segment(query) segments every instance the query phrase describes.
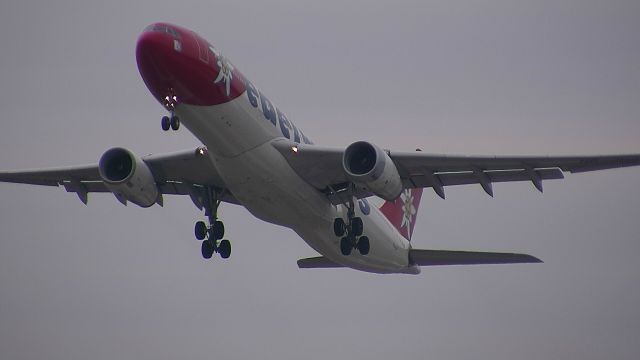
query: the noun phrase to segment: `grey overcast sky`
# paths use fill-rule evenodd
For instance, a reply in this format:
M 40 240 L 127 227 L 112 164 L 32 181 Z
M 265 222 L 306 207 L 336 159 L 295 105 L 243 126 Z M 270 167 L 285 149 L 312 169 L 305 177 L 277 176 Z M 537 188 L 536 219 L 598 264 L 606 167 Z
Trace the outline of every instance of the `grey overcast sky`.
M 401 359 L 636 359 L 640 349 L 640 167 L 577 175 L 546 183 L 543 196 L 528 183 L 497 184 L 493 200 L 477 186 L 449 188 L 445 202 L 429 190 L 425 193 L 414 236 L 415 247 L 528 252 L 543 259 L 545 264 L 431 268 L 416 276 L 380 276 L 349 270 L 302 271 L 296 268 L 296 259 L 316 254 L 291 231 L 259 221 L 242 208 L 226 204 L 221 213 L 234 248 L 231 260 L 203 261 L 192 233 L 193 222 L 203 216 L 187 198 L 168 197 L 163 208 L 122 207 L 111 195 L 94 195 L 87 206 L 61 189 L 0 184 L 0 359 Z M 193 29 L 218 47 L 317 143 L 340 147 L 362 138 L 391 149 L 467 154 L 603 154 L 640 152 L 640 2 L 636 0 L 434 1 L 20 1 L 0 0 L 0 169 L 42 167 L 96 162 L 105 149 L 122 145 L 141 155 L 195 147 L 199 143 L 187 130 L 163 134 L 158 123 L 164 109 L 150 96 L 137 71 L 134 52 L 137 36 L 148 23 L 164 20 Z

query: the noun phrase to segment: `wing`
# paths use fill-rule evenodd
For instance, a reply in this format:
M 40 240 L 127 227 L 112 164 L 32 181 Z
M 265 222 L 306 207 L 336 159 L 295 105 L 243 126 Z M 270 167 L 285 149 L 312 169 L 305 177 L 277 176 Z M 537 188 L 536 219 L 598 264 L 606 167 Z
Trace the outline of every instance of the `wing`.
M 431 187 L 440 197 L 445 198 L 444 187 L 448 186 L 470 184 L 480 184 L 486 193 L 493 196 L 492 182 L 529 181 L 542 193 L 542 180 L 564 178 L 563 172 L 577 173 L 640 165 L 640 154 L 627 155 L 538 157 L 534 156 L 463 156 L 437 155 L 420 152 L 387 152 L 396 166 L 405 188 L 420 188 Z M 342 167 L 343 149 L 323 147 L 312 145 L 296 144 L 286 141 L 278 141 L 273 144 L 284 156 L 295 171 L 310 184 L 327 194 L 334 204 L 342 203 L 339 192 L 350 182 Z M 361 192 L 353 195 L 362 198 L 373 194 Z
M 237 203 L 236 199 L 227 191 L 224 183 L 213 164 L 207 155 L 204 148 L 157 155 L 149 155 L 141 158 L 151 170 L 159 190 L 162 194 L 189 195 L 198 207 L 202 209 L 202 201 L 205 187 L 214 187 L 222 193 L 220 200 L 232 203 Z M 109 192 L 99 175 L 98 164 L 44 169 L 0 172 L 0 182 L 6 182 L 50 186 L 62 186 L 69 192 L 75 192 L 83 202 L 87 204 L 87 193 L 94 192 Z
M 456 251 L 446 250 L 424 250 L 412 249 L 409 253 L 409 261 L 410 265 L 425 266 L 464 265 L 497 264 L 530 263 L 542 263 L 540 259 L 527 254 L 507 253 L 485 252 Z M 344 266 L 336 263 L 324 257 L 315 257 L 297 260 L 298 268 L 338 268 Z

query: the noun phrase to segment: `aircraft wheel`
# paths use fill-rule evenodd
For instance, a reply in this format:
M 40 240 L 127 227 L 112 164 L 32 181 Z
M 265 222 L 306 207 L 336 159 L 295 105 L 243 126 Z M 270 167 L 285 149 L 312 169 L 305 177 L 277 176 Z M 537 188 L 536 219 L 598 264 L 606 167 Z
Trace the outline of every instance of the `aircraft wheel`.
M 352 249 L 352 245 L 350 239 L 347 237 L 342 237 L 340 242 L 340 246 L 341 252 L 344 256 L 347 256 L 351 254 Z
M 334 221 L 334 233 L 337 237 L 341 237 L 344 236 L 346 229 L 346 225 L 343 219 L 341 218 L 336 218 Z
M 366 236 L 362 236 L 358 241 L 357 246 L 358 250 L 362 255 L 366 255 L 368 254 L 370 249 L 370 245 L 369 238 Z
M 355 236 L 359 236 L 362 235 L 363 231 L 363 222 L 361 218 L 360 217 L 356 217 L 351 220 L 352 231 Z
M 201 240 L 205 239 L 208 230 L 206 225 L 203 221 L 199 221 L 195 223 L 194 231 L 195 235 L 195 236 L 197 240 Z
M 222 240 L 219 245 L 218 247 L 218 251 L 221 257 L 221 258 L 226 259 L 230 257 L 231 253 L 231 245 L 229 240 Z
M 203 241 L 202 240 L 201 251 L 202 255 L 204 259 L 210 259 L 212 256 L 214 252 L 214 245 L 212 240 L 208 239 Z
M 163 116 L 161 120 L 161 124 L 162 130 L 167 131 L 170 129 L 171 125 L 171 119 L 167 116 Z
M 170 125 L 171 129 L 175 131 L 179 129 L 180 125 L 180 121 L 178 117 L 174 115 L 170 119 Z
M 224 225 L 222 221 L 215 221 L 212 225 L 212 234 L 213 240 L 219 240 L 223 238 L 224 236 L 225 230 Z

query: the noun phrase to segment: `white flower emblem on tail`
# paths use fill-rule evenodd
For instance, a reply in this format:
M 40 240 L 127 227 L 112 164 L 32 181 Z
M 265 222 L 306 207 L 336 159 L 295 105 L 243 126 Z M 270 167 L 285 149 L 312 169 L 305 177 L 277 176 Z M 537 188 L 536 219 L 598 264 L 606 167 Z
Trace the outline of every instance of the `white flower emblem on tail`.
M 400 197 L 402 202 L 403 218 L 402 217 L 401 227 L 406 227 L 407 229 L 408 238 L 411 239 L 411 226 L 413 219 L 416 214 L 416 210 L 414 206 L 414 198 L 410 189 L 405 189 Z
M 217 61 L 217 65 L 220 69 L 217 77 L 214 81 L 214 84 L 224 83 L 225 88 L 227 96 L 230 96 L 230 90 L 231 82 L 233 78 L 233 74 L 232 72 L 234 69 L 233 65 L 212 46 L 210 46 L 210 50 L 213 52 L 216 57 Z

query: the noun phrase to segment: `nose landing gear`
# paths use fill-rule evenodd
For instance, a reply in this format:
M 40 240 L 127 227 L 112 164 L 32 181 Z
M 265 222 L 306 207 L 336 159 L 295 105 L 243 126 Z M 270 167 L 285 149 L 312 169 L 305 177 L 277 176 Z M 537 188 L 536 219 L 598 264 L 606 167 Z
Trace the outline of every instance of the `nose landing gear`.
M 170 112 L 170 116 L 163 116 L 161 120 L 161 126 L 164 131 L 168 131 L 170 129 L 177 131 L 180 126 L 180 119 L 175 115 L 174 111 L 176 107 L 179 103 L 178 98 L 173 88 L 168 88 L 168 94 L 161 100 L 166 109 Z
M 196 222 L 194 228 L 194 234 L 197 240 L 202 240 L 201 251 L 203 258 L 210 259 L 215 252 L 219 253 L 222 259 L 226 259 L 230 257 L 231 253 L 231 244 L 229 240 L 223 239 L 225 232 L 224 223 L 217 218 L 217 211 L 221 201 L 218 198 L 218 193 L 210 188 L 206 188 L 206 198 L 204 202 L 205 214 L 207 216 L 209 225 L 202 221 Z
M 180 125 L 180 121 L 178 116 L 177 116 L 173 114 L 169 117 L 170 116 L 163 116 L 161 120 L 161 126 L 163 130 L 163 131 L 167 131 L 171 129 L 175 131 L 179 129 Z

